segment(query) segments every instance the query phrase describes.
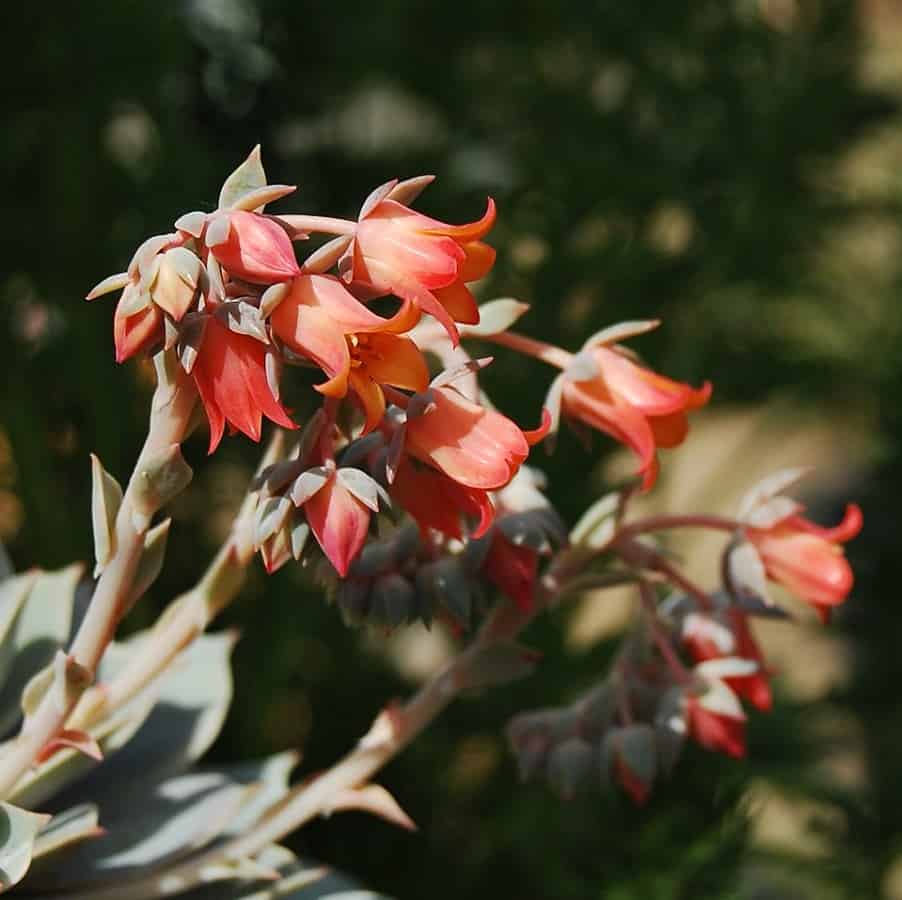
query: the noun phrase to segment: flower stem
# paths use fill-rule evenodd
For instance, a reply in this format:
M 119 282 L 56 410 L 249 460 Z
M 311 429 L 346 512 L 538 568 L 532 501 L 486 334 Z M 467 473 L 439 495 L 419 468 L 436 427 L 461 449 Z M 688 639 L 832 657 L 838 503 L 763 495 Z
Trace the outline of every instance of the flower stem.
M 563 370 L 567 369 L 573 358 L 573 354 L 557 346 L 525 336 L 515 332 L 506 331 L 490 335 L 480 335 L 478 339 L 489 341 L 532 357 Z
M 709 594 L 687 577 L 666 558 L 663 554 L 653 547 L 636 539 L 624 528 L 607 546 L 616 553 L 629 565 L 635 569 L 659 573 L 674 585 L 696 600 L 702 609 L 711 610 L 712 602 Z
M 128 609 L 134 576 L 144 548 L 144 540 L 151 518 L 140 512 L 135 502 L 148 462 L 174 444 L 180 444 L 187 432 L 197 396 L 193 381 L 176 365 L 167 367 L 161 354 L 158 384 L 153 396 L 147 437 L 124 495 L 115 522 L 115 552 L 101 574 L 87 611 L 69 651 L 69 659 L 84 670 L 86 685 L 95 678 L 98 664 L 115 631 L 121 617 Z M 66 702 L 60 704 L 56 691 L 49 690 L 33 715 L 26 719 L 18 736 L 10 743 L 0 759 L 0 797 L 6 797 L 30 767 L 40 751 L 64 726 L 80 695 L 66 693 Z
M 416 738 L 454 699 L 469 682 L 468 671 L 486 647 L 497 641 L 514 639 L 559 592 L 565 590 L 568 577 L 575 573 L 552 567 L 543 580 L 539 597 L 531 610 L 521 610 L 511 604 L 499 606 L 485 622 L 471 645 L 431 678 L 404 704 L 387 708 L 376 719 L 368 732 L 348 754 L 331 768 L 311 781 L 303 782 L 294 788 L 248 832 L 190 859 L 160 875 L 92 893 L 91 900 L 145 900 L 187 890 L 202 883 L 205 869 L 212 865 L 237 861 L 251 857 L 328 809 L 333 799 L 344 791 L 361 786 Z
M 281 223 L 297 233 L 313 232 L 334 234 L 339 235 L 352 234 L 356 231 L 357 222 L 339 218 L 300 214 L 298 215 L 279 215 L 275 218 Z
M 642 606 L 651 629 L 652 637 L 659 652 L 678 683 L 686 683 L 692 679 L 690 674 L 675 652 L 668 635 L 664 631 L 658 614 L 654 589 L 647 581 L 641 581 L 640 586 Z
M 633 536 L 662 530 L 697 527 L 732 532 L 741 527 L 741 523 L 734 519 L 715 515 L 661 515 L 638 519 L 623 526 L 618 534 Z

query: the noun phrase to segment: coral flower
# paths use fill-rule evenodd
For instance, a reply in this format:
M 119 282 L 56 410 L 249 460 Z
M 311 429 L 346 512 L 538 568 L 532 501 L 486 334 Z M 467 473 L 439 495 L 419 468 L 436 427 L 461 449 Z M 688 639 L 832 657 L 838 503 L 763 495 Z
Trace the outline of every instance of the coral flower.
M 470 537 L 475 539 L 481 537 L 492 523 L 495 511 L 487 491 L 462 485 L 441 472 L 402 457 L 391 490 L 399 505 L 415 519 L 422 532 L 432 528 L 449 537 L 463 539 L 464 533 L 460 523 L 462 518 L 475 520 L 477 524 Z
M 840 545 L 850 540 L 860 532 L 863 522 L 861 510 L 856 504 L 849 504 L 841 523 L 833 528 L 823 528 L 797 514 L 788 515 L 767 528 L 746 527 L 747 535 L 760 554 L 768 577 L 814 607 L 825 622 L 829 618 L 829 609 L 842 603 L 848 595 L 854 583 L 853 573 Z
M 469 400 L 453 387 L 443 386 L 430 389 L 431 404 L 423 414 L 411 417 L 406 424 L 406 448 L 412 456 L 435 467 L 462 485 L 483 490 L 496 490 L 509 483 L 529 453 L 530 444 L 542 438 L 548 429 L 537 432 L 524 432 L 508 418 Z
M 344 485 L 336 470 L 329 472 L 321 486 L 302 502 L 307 520 L 316 539 L 328 559 L 341 577 L 345 577 L 352 562 L 359 554 L 366 540 L 372 511 L 351 491 Z
M 291 241 L 283 228 L 272 220 L 258 213 L 241 210 L 232 210 L 215 214 L 207 228 L 207 243 L 217 261 L 234 277 L 257 284 L 269 284 L 288 281 L 300 272 Z
M 213 316 L 207 319 L 203 342 L 192 370 L 210 425 L 210 454 L 216 449 L 222 437 L 226 423 L 233 429 L 242 432 L 255 441 L 259 441 L 263 414 L 278 425 L 292 429 L 296 427 L 272 392 L 265 374 L 265 346 L 253 338 L 230 331 Z
M 579 373 L 580 377 L 564 372 L 561 400 L 563 414 L 578 420 L 609 435 L 628 446 L 640 460 L 639 473 L 643 475 L 643 489 L 648 490 L 653 484 L 657 475 L 656 448 L 673 448 L 682 443 L 688 432 L 687 413 L 706 404 L 711 394 L 711 385 L 707 383 L 697 389 L 657 374 L 637 364 L 616 346 L 593 346 L 579 355 L 592 366 L 593 372 Z
M 347 274 L 353 282 L 365 285 L 377 293 L 390 293 L 414 303 L 440 321 L 455 342 L 459 338 L 454 322 L 474 324 L 479 321 L 478 307 L 466 283 L 482 279 L 491 270 L 495 257 L 495 250 L 481 241 L 494 224 L 496 214 L 494 202 L 489 198 L 486 212 L 480 220 L 461 226 L 450 225 L 416 212 L 391 197 L 392 183 L 376 191 L 364 206 L 357 225 Z
M 315 387 L 325 396 L 343 398 L 350 388 L 360 401 L 366 417 L 365 432 L 371 431 L 381 421 L 386 406 L 381 384 L 414 391 L 425 390 L 429 380 L 428 369 L 422 354 L 413 341 L 399 334 L 415 326 L 420 314 L 413 304 L 405 302 L 394 317 L 385 319 L 375 314 L 353 296 L 339 279 L 321 274 L 303 274 L 295 279 L 288 295 L 271 314 L 272 331 L 291 349 L 317 363 L 328 376 L 328 381 Z

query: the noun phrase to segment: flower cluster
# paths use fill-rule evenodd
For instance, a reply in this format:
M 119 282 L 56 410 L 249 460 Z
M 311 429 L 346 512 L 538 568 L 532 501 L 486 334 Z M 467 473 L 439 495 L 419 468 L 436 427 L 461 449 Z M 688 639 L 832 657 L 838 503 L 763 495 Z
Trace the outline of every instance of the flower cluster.
M 269 573 L 296 559 L 319 573 L 345 620 L 393 629 L 414 622 L 442 621 L 459 634 L 491 608 L 522 624 L 545 605 L 567 594 L 633 580 L 641 600 L 637 622 L 607 679 L 569 707 L 521 714 L 508 731 L 524 776 L 543 774 L 566 796 L 588 779 L 619 784 L 638 804 L 645 801 L 655 779 L 671 770 L 686 739 L 736 757 L 745 754 L 745 702 L 764 712 L 772 705 L 769 671 L 749 621 L 751 616 L 783 614 L 769 599 L 768 582 L 776 582 L 815 608 L 823 620 L 852 590 L 852 572 L 840 549 L 861 528 L 861 512 L 851 505 L 839 527 L 824 530 L 803 517 L 801 505 L 782 494 L 801 472 L 780 473 L 751 490 L 736 517 L 678 516 L 631 522 L 626 514 L 631 496 L 654 487 L 659 467 L 658 450 L 678 447 L 687 437 L 690 414 L 709 403 L 711 384 L 692 387 L 652 371 L 623 343 L 658 327 L 658 321 L 625 322 L 599 331 L 575 353 L 510 330 L 529 307 L 511 299 L 478 304 L 469 286 L 491 272 L 496 252 L 485 242 L 497 215 L 491 198 L 482 217 L 466 225 L 450 225 L 411 208 L 431 177 L 389 182 L 373 191 L 354 220 L 299 213 L 270 214 L 265 207 L 295 191 L 288 185 L 267 185 L 257 149 L 225 182 L 215 212 L 188 212 L 174 221 L 174 232 L 148 239 L 124 271 L 99 283 L 88 299 L 121 289 L 113 326 L 117 362 L 164 349 L 174 356 L 195 385 L 209 424 L 209 453 L 216 451 L 227 428 L 259 441 L 264 417 L 286 432 L 281 454 L 256 480 L 253 543 Z M 626 446 L 637 459 L 635 480 L 594 504 L 570 533 L 546 497 L 542 473 L 525 464 L 535 444 L 553 438 L 563 421 L 578 431 L 598 430 Z M 492 361 L 469 354 L 470 339 L 490 342 L 555 367 L 536 429 L 524 429 L 492 405 L 479 384 L 479 372 Z M 670 527 L 711 527 L 727 532 L 722 589 L 711 593 L 692 583 L 650 537 Z M 482 634 L 472 671 L 460 673 L 459 687 L 524 674 L 536 660 L 512 641 L 495 645 Z M 313 371 L 306 395 L 314 411 L 299 424 L 283 402 L 283 378 L 301 378 Z M 294 245 L 312 238 L 319 244 L 301 261 Z
M 840 545 L 855 536 L 863 525 L 859 507 L 850 504 L 840 525 L 824 529 L 802 517 L 800 503 L 780 493 L 802 474 L 798 469 L 771 475 L 747 495 L 735 520 L 707 516 L 664 518 L 624 526 L 605 544 L 635 568 L 643 601 L 639 626 L 625 643 L 611 675 L 569 707 L 525 713 L 512 720 L 508 733 L 524 778 L 543 775 L 565 796 L 598 781 L 619 785 L 637 803 L 644 804 L 656 779 L 671 771 L 687 739 L 704 748 L 734 757 L 746 755 L 746 716 L 743 701 L 763 713 L 772 710 L 771 672 L 752 628 L 755 617 L 789 619 L 789 614 L 769 599 L 768 582 L 777 583 L 825 617 L 828 610 L 846 601 L 853 585 L 853 574 Z M 723 589 L 708 593 L 693 583 L 652 547 L 635 539 L 638 533 L 680 525 L 718 528 L 732 533 L 723 557 Z M 648 572 L 662 574 L 681 589 L 658 604 L 655 588 L 646 578 Z
M 674 446 L 686 435 L 685 413 L 707 401 L 709 387 L 696 391 L 643 369 L 612 339 L 636 332 L 621 328 L 595 337 L 576 357 L 556 348 L 555 363 L 566 360 L 539 430 L 525 431 L 489 405 L 470 381 L 480 366 L 459 347 L 462 329 L 480 325 L 480 310 L 468 285 L 489 274 L 496 252 L 483 240 L 495 221 L 495 206 L 490 198 L 483 217 L 467 225 L 450 225 L 416 211 L 409 206 L 432 179 L 423 177 L 384 184 L 366 199 L 356 221 L 298 214 L 268 215 L 266 205 L 295 191 L 291 186 L 267 184 L 257 149 L 223 185 L 218 208 L 210 213 L 188 212 L 175 220 L 173 233 L 150 238 L 138 249 L 125 272 L 106 278 L 87 297 L 122 289 L 113 319 L 116 361 L 171 348 L 197 387 L 210 428 L 209 453 L 216 450 L 227 428 L 259 441 L 263 417 L 288 430 L 297 426 L 282 401 L 281 379 L 286 365 L 320 369 L 323 379 L 313 385 L 324 416 L 293 483 L 281 496 L 265 495 L 258 546 L 270 571 L 302 551 L 300 523 L 310 530 L 338 575 L 345 576 L 365 545 L 379 496 L 414 518 L 425 535 L 432 531 L 446 539 L 480 539 L 496 516 L 492 494 L 508 487 L 535 443 L 545 437 L 562 412 L 624 441 L 639 454 L 645 487 L 653 482 L 655 448 Z M 505 540 L 502 529 L 490 543 L 485 567 L 492 581 L 519 603 L 527 603 L 544 545 L 530 549 Z M 337 452 L 371 434 L 375 437 L 361 457 L 364 471 L 335 462 Z M 432 377 L 425 352 L 444 353 L 443 343 L 458 349 L 457 365 Z M 301 263 L 293 245 L 315 234 L 332 236 Z M 350 432 L 337 429 L 345 407 L 360 416 Z M 438 331 L 416 327 L 424 314 L 437 324 Z M 498 333 L 499 343 L 517 336 Z

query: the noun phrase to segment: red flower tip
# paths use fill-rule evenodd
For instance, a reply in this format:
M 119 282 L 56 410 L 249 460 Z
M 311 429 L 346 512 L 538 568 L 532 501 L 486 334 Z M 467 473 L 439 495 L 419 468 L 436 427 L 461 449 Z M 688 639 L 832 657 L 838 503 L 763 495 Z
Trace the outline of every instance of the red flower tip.
M 543 407 L 541 415 L 541 421 L 540 426 L 536 429 L 523 431 L 523 434 L 530 447 L 534 446 L 542 441 L 549 433 L 551 429 L 553 420 L 550 412 L 547 408 Z

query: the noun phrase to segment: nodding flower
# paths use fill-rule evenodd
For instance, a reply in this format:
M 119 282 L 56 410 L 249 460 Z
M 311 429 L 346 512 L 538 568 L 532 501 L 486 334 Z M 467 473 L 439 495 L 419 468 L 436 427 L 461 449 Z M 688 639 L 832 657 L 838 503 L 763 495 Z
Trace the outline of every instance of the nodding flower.
M 270 284 L 288 281 L 300 272 L 291 241 L 284 228 L 271 219 L 258 213 L 244 210 L 230 210 L 216 213 L 207 227 L 206 240 L 212 254 L 223 268 L 233 277 L 256 284 Z
M 590 340 L 581 352 L 571 358 L 571 365 L 559 376 L 553 389 L 558 396 L 554 403 L 564 417 L 576 420 L 605 433 L 624 444 L 638 457 L 644 490 L 651 489 L 658 472 L 656 453 L 658 448 L 673 448 L 682 443 L 688 432 L 688 413 L 705 405 L 711 396 L 712 386 L 707 382 L 697 389 L 658 374 L 638 364 L 627 349 L 617 344 Z M 643 324 L 644 331 L 658 323 Z
M 494 202 L 489 198 L 485 213 L 479 220 L 460 226 L 448 224 L 416 212 L 393 197 L 393 191 L 403 186 L 392 182 L 375 191 L 364 205 L 354 233 L 354 240 L 345 265 L 345 276 L 352 282 L 366 287 L 376 293 L 391 293 L 414 304 L 440 321 L 454 342 L 459 339 L 455 322 L 474 324 L 479 321 L 478 307 L 466 283 L 484 278 L 494 265 L 495 250 L 481 240 L 494 225 L 496 214 Z
M 746 534 L 760 554 L 767 576 L 816 609 L 822 620 L 826 621 L 832 608 L 842 603 L 851 591 L 854 581 L 852 569 L 844 555 L 842 544 L 852 539 L 860 532 L 863 522 L 861 510 L 856 504 L 849 504 L 841 522 L 833 528 L 820 527 L 797 513 L 792 513 L 764 528 L 746 526 Z
M 209 316 L 206 321 L 202 346 L 191 373 L 197 386 L 210 426 L 210 454 L 216 449 L 223 435 L 226 424 L 232 429 L 243 433 L 255 441 L 259 441 L 263 414 L 279 426 L 291 429 L 296 427 L 279 401 L 274 395 L 266 376 L 266 346 L 254 338 L 232 331 L 220 322 L 216 316 Z
M 508 484 L 529 454 L 530 446 L 547 433 L 547 426 L 536 432 L 525 432 L 504 415 L 471 401 L 453 387 L 448 385 L 429 388 L 430 401 L 422 413 L 409 418 L 406 425 L 406 450 L 410 455 L 434 467 L 462 485 L 483 490 L 496 490 Z
M 292 350 L 312 360 L 323 369 L 329 380 L 315 388 L 327 397 L 342 398 L 350 391 L 357 397 L 366 417 L 365 432 L 378 426 L 386 407 L 382 384 L 413 391 L 424 391 L 429 381 L 428 369 L 422 354 L 413 341 L 401 334 L 414 326 L 419 318 L 419 311 L 413 304 L 405 302 L 394 316 L 388 319 L 378 316 L 351 294 L 340 280 L 332 276 L 303 273 L 295 279 L 288 294 L 271 315 L 272 331 Z

